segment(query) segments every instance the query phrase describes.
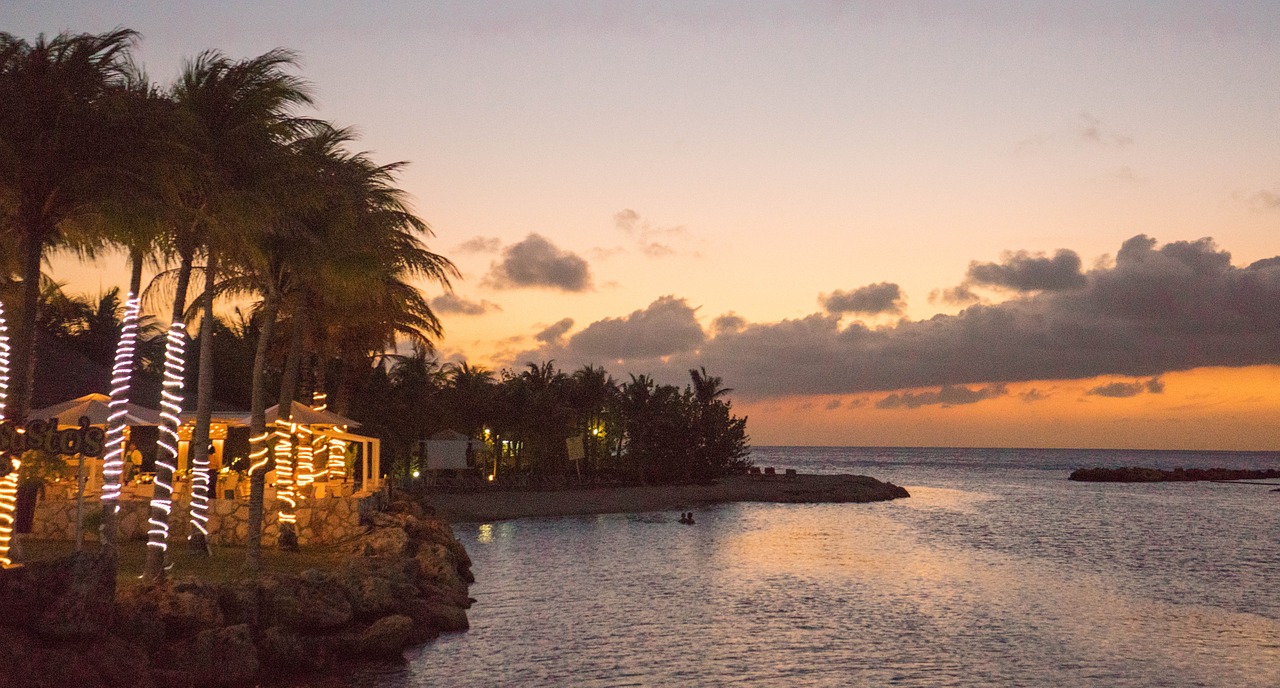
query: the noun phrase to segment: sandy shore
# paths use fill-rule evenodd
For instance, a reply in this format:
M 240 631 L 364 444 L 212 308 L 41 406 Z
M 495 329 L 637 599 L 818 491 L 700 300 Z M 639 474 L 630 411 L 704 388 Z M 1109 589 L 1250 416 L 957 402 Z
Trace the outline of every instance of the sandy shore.
M 767 479 L 733 475 L 710 485 L 639 486 L 633 487 L 569 489 L 553 491 L 505 491 L 431 494 L 424 498 L 424 504 L 435 509 L 439 516 L 452 522 L 476 522 L 542 516 L 694 510 L 705 505 L 734 502 L 814 503 L 837 503 L 882 501 L 910 496 L 903 488 L 865 476 L 845 475 L 798 475 L 793 478 L 779 477 Z

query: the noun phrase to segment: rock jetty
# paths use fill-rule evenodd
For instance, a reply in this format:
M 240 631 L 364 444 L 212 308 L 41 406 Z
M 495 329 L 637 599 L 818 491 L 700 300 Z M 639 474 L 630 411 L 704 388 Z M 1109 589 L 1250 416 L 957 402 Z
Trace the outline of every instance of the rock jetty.
M 1122 467 L 1120 468 L 1093 468 L 1077 469 L 1070 474 L 1069 480 L 1091 482 L 1168 482 L 1252 480 L 1280 478 L 1280 470 L 1249 470 L 1218 468 L 1200 469 L 1189 469 L 1177 468 L 1169 470 L 1135 467 Z
M 180 577 L 155 587 L 129 587 L 116 592 L 115 563 L 99 553 L 82 553 L 55 561 L 37 562 L 0 572 L 0 685 L 39 688 L 58 686 L 152 688 L 175 686 L 251 686 L 267 677 L 322 671 L 365 658 L 395 656 L 404 648 L 468 626 L 470 559 L 445 522 L 425 515 L 417 505 L 399 503 L 388 513 L 374 514 L 373 528 L 348 544 L 331 569 L 311 569 L 296 575 L 267 574 L 224 584 Z

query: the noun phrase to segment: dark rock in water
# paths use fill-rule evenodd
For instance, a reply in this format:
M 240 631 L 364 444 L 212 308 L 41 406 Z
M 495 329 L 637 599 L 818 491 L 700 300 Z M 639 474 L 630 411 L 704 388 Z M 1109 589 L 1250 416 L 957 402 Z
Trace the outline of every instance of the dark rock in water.
M 359 644 L 360 651 L 364 654 L 370 656 L 395 656 L 408 644 L 414 627 L 414 619 L 404 615 L 394 615 L 384 617 L 375 622 L 361 634 Z
M 1077 469 L 1070 474 L 1069 480 L 1092 482 L 1180 482 L 1221 480 L 1225 481 L 1240 480 L 1273 479 L 1280 478 L 1280 470 L 1252 470 L 1217 468 L 1201 469 L 1191 469 L 1177 468 L 1170 470 L 1136 467 L 1124 467 L 1120 468 L 1095 468 Z

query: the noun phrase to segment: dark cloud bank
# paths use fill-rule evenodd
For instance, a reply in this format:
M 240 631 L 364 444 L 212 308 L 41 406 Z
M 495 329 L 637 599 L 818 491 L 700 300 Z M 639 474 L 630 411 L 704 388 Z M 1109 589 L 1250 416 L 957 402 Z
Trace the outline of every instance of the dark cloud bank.
M 1153 378 L 1144 382 L 1115 383 L 1090 390 L 1093 395 L 1117 397 L 1161 391 L 1160 373 L 1204 366 L 1237 366 L 1280 363 L 1280 258 L 1262 260 L 1243 268 L 1232 267 L 1229 254 L 1208 239 L 1162 245 L 1142 234 L 1123 243 L 1113 266 L 1080 272 L 1077 254 L 1060 250 L 1052 259 L 1012 252 L 1000 263 L 972 264 L 968 280 L 1000 285 L 1019 291 L 1014 299 L 994 305 L 974 305 L 961 312 L 872 330 L 856 322 L 841 328 L 839 313 L 822 313 L 775 323 L 751 324 L 732 314 L 716 319 L 711 334 L 703 331 L 687 301 L 669 296 L 627 316 L 599 321 L 569 337 L 522 355 L 518 361 L 554 358 L 562 366 L 625 361 L 612 372 L 648 372 L 671 381 L 683 379 L 688 368 L 703 365 L 747 397 L 795 394 L 836 394 L 939 386 L 939 392 L 891 395 L 879 403 L 901 407 L 968 403 L 1006 394 L 1000 383 L 1045 379 L 1081 379 L 1106 374 Z M 987 385 L 973 390 L 962 385 Z

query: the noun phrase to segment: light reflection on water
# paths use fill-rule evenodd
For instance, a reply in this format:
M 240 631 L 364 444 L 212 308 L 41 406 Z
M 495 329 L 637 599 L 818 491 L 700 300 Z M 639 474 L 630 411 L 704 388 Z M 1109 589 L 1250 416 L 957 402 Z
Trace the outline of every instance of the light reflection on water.
M 443 638 L 411 654 L 406 665 L 368 668 L 351 680 L 367 686 L 504 685 L 691 685 L 741 682 L 770 685 L 1280 686 L 1280 604 L 1274 586 L 1280 567 L 1278 496 L 1262 488 L 1202 484 L 1096 485 L 1069 483 L 1056 465 L 1003 466 L 998 472 L 926 456 L 934 463 L 914 470 L 898 464 L 860 471 L 908 484 L 912 499 L 873 505 L 728 505 L 699 512 L 696 527 L 678 525 L 675 514 L 621 515 L 526 520 L 454 527 L 476 563 L 471 632 Z M 857 463 L 854 456 L 824 456 L 821 461 Z

